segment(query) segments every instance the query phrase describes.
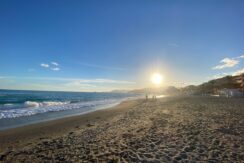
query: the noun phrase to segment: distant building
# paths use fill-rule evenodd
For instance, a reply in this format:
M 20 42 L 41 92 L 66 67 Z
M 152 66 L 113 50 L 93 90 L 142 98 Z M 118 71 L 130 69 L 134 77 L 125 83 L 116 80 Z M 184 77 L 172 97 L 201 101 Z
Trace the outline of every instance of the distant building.
M 227 97 L 244 97 L 244 92 L 239 89 L 228 89 L 224 88 L 226 89 L 219 90 L 218 94 L 220 95 L 218 96 Z

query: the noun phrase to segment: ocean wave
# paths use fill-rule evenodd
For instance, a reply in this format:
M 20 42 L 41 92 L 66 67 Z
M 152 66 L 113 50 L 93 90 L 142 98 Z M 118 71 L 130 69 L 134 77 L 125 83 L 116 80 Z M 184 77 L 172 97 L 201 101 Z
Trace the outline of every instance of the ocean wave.
M 15 104 L 8 103 L 6 104 L 3 105 L 5 106 L 13 106 Z
M 68 104 L 71 102 L 56 102 L 52 101 L 40 102 L 31 101 L 27 101 L 23 104 L 27 107 L 41 107 L 50 106 L 61 105 Z
M 118 100 L 114 99 L 108 99 L 106 100 L 93 101 L 85 102 L 74 103 L 66 102 L 42 102 L 26 101 L 25 104 L 26 107 L 16 109 L 0 110 L 0 119 L 7 118 L 15 118 L 23 116 L 29 116 L 37 114 L 49 112 L 53 112 L 67 110 L 77 109 L 81 109 L 81 113 L 82 112 L 88 111 L 100 106 L 104 106 L 120 102 L 123 99 Z

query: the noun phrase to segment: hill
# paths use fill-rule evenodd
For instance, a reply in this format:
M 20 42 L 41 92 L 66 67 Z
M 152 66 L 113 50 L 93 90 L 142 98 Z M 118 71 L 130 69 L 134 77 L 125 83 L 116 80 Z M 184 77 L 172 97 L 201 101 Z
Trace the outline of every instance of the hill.
M 204 83 L 197 86 L 189 86 L 182 88 L 182 92 L 184 93 L 197 94 L 214 94 L 218 91 L 225 88 L 230 89 L 237 89 L 244 90 L 244 74 L 240 74 L 242 75 L 232 76 L 225 76 L 225 77 L 212 80 L 209 81 Z
M 158 88 L 148 88 L 138 89 L 130 91 L 132 93 L 136 93 L 151 94 L 164 94 L 171 95 L 175 95 L 180 93 L 180 89 L 177 88 L 173 86 L 168 86 L 170 87 Z
M 173 95 L 186 94 L 190 94 L 194 95 L 201 94 L 216 94 L 217 91 L 227 88 L 228 89 L 239 89 L 244 91 L 244 74 L 240 74 L 242 75 L 232 76 L 225 76 L 225 77 L 212 80 L 209 81 L 196 86 L 197 85 L 191 85 L 181 88 L 177 88 L 173 86 L 171 86 L 163 88 L 149 88 L 137 89 L 129 91 L 127 92 L 136 93 L 146 93 L 151 94 L 149 93 L 162 94 Z

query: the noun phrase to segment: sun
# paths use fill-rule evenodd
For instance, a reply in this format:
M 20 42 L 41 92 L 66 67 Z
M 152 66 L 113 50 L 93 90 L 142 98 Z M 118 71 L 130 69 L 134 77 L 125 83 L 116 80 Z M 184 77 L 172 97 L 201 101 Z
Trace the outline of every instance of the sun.
M 160 85 L 162 83 L 163 79 L 162 75 L 158 73 L 153 73 L 155 74 L 152 74 L 151 78 L 151 82 L 156 85 Z

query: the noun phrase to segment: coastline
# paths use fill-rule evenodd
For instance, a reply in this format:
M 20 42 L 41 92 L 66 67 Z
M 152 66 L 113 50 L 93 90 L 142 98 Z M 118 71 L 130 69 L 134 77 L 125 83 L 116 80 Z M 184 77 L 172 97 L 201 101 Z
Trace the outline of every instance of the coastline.
M 11 108 L 8 110 L 1 112 L 0 113 L 2 116 L 0 119 L 0 131 L 8 130 L 8 129 L 21 127 L 26 126 L 31 124 L 35 124 L 43 122 L 51 121 L 64 118 L 90 113 L 99 110 L 101 110 L 113 107 L 119 104 L 124 101 L 140 99 L 140 97 L 126 97 L 119 99 L 113 98 L 106 100 L 102 100 L 86 101 L 75 103 L 67 102 L 67 104 L 59 105 L 50 105 L 39 107 L 26 107 L 26 108 L 23 106 L 24 109 L 19 109 Z M 44 101 L 42 102 L 32 102 L 35 103 L 39 104 L 48 103 Z
M 5 162 L 243 162 L 244 143 L 244 120 L 244 101 L 240 98 L 192 97 L 168 97 L 159 99 L 139 100 L 126 101 L 114 107 L 78 116 L 61 119 L 9 130 L 0 133 L 0 142 L 1 146 L 0 157 L 0 161 Z
M 113 117 L 127 111 L 132 107 L 138 104 L 141 99 L 135 100 L 127 100 L 120 103 L 114 106 L 78 115 L 75 115 L 57 119 L 27 125 L 3 130 L 0 131 L 0 153 L 7 149 L 20 148 L 28 144 L 37 143 L 41 141 L 46 138 L 54 138 L 59 136 L 73 131 L 78 129 L 82 129 L 94 123 L 98 123 L 101 121 L 108 120 Z

